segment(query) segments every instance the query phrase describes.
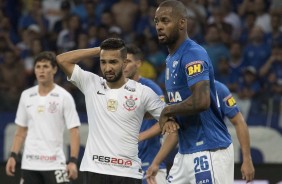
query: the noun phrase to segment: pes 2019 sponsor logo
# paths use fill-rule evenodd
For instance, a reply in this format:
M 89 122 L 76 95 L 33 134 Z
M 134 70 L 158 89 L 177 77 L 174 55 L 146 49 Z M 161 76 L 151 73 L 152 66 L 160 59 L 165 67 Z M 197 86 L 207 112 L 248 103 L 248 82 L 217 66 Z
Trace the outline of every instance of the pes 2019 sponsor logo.
M 112 165 L 126 167 L 131 167 L 132 165 L 132 161 L 130 160 L 125 159 L 121 158 L 111 157 L 99 155 L 93 155 L 92 160 L 96 162 L 100 162 L 99 163 Z

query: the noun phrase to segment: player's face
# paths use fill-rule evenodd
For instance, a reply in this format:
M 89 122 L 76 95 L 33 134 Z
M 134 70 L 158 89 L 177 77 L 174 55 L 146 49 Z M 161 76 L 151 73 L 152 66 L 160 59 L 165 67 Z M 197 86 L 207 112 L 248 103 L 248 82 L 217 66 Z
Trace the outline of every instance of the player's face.
M 125 77 L 132 79 L 133 79 L 133 78 L 136 74 L 141 64 L 141 61 L 140 60 L 136 60 L 133 55 L 134 54 L 127 54 L 127 64 L 124 70 L 124 73 Z
M 171 7 L 158 7 L 156 11 L 154 21 L 155 21 L 155 25 L 158 36 L 159 42 L 166 45 L 171 45 L 175 43 L 179 38 L 178 21 L 173 14 L 172 9 Z
M 101 50 L 100 55 L 100 65 L 102 73 L 107 82 L 116 82 L 121 79 L 121 78 L 123 74 L 123 70 L 125 66 L 125 63 L 122 57 L 121 56 L 120 50 Z
M 57 69 L 57 67 L 52 67 L 51 62 L 47 60 L 41 60 L 43 61 L 38 61 L 35 65 L 34 69 L 37 80 L 39 84 L 53 82 L 55 73 L 56 73 Z

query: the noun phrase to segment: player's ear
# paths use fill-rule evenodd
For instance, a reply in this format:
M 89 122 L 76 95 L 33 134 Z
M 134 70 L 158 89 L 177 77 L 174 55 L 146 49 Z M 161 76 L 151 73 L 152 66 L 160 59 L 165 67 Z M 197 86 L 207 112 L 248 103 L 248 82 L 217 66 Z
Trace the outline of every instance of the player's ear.
M 179 18 L 179 28 L 180 30 L 184 30 L 186 27 L 187 26 L 186 23 L 187 20 L 185 18 L 181 18 L 180 20 Z
M 53 69 L 53 74 L 55 75 L 58 69 L 58 67 L 56 65 Z

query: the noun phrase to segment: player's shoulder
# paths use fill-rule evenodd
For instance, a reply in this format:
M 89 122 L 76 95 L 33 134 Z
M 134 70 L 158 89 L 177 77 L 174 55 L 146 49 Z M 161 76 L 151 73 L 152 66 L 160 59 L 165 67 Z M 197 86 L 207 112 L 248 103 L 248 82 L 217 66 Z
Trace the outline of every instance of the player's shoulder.
M 38 92 L 38 85 L 25 89 L 22 93 L 22 96 L 25 97 L 32 97 L 37 96 Z
M 217 90 L 218 91 L 222 91 L 230 93 L 230 92 L 227 86 L 224 84 L 216 80 L 214 81 L 215 85 L 215 86 Z
M 50 94 L 50 96 L 57 97 L 63 97 L 72 98 L 72 95 L 67 90 L 60 86 L 56 84 L 55 83 L 55 87 L 54 89 Z
M 159 95 L 163 95 L 163 92 L 160 86 L 154 81 L 150 79 L 141 77 L 139 81 L 137 81 L 144 85 L 150 88 Z
M 205 49 L 200 45 L 194 41 L 190 39 L 189 38 L 186 42 L 186 46 L 183 51 L 183 55 L 192 59 L 193 61 L 193 58 L 197 59 L 202 58 L 206 58 L 208 55 Z

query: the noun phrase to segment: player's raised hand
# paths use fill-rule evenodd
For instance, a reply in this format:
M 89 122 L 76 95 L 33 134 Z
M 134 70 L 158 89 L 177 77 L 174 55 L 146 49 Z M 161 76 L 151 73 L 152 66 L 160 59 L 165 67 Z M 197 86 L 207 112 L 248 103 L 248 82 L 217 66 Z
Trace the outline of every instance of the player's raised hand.
M 148 169 L 146 172 L 146 179 L 148 184 L 157 184 L 155 179 L 155 175 L 156 176 L 159 169 L 159 165 L 156 165 L 152 164 Z
M 241 167 L 242 179 L 246 180 L 246 182 L 249 182 L 253 180 L 254 179 L 255 171 L 253 164 L 251 159 L 249 159 L 244 161 L 243 162 L 243 163 Z
M 72 180 L 73 180 L 77 179 L 78 175 L 77 165 L 75 163 L 71 162 L 67 165 L 68 178 Z
M 7 162 L 6 167 L 6 174 L 9 176 L 14 176 L 15 174 L 16 160 L 12 157 L 10 157 Z

